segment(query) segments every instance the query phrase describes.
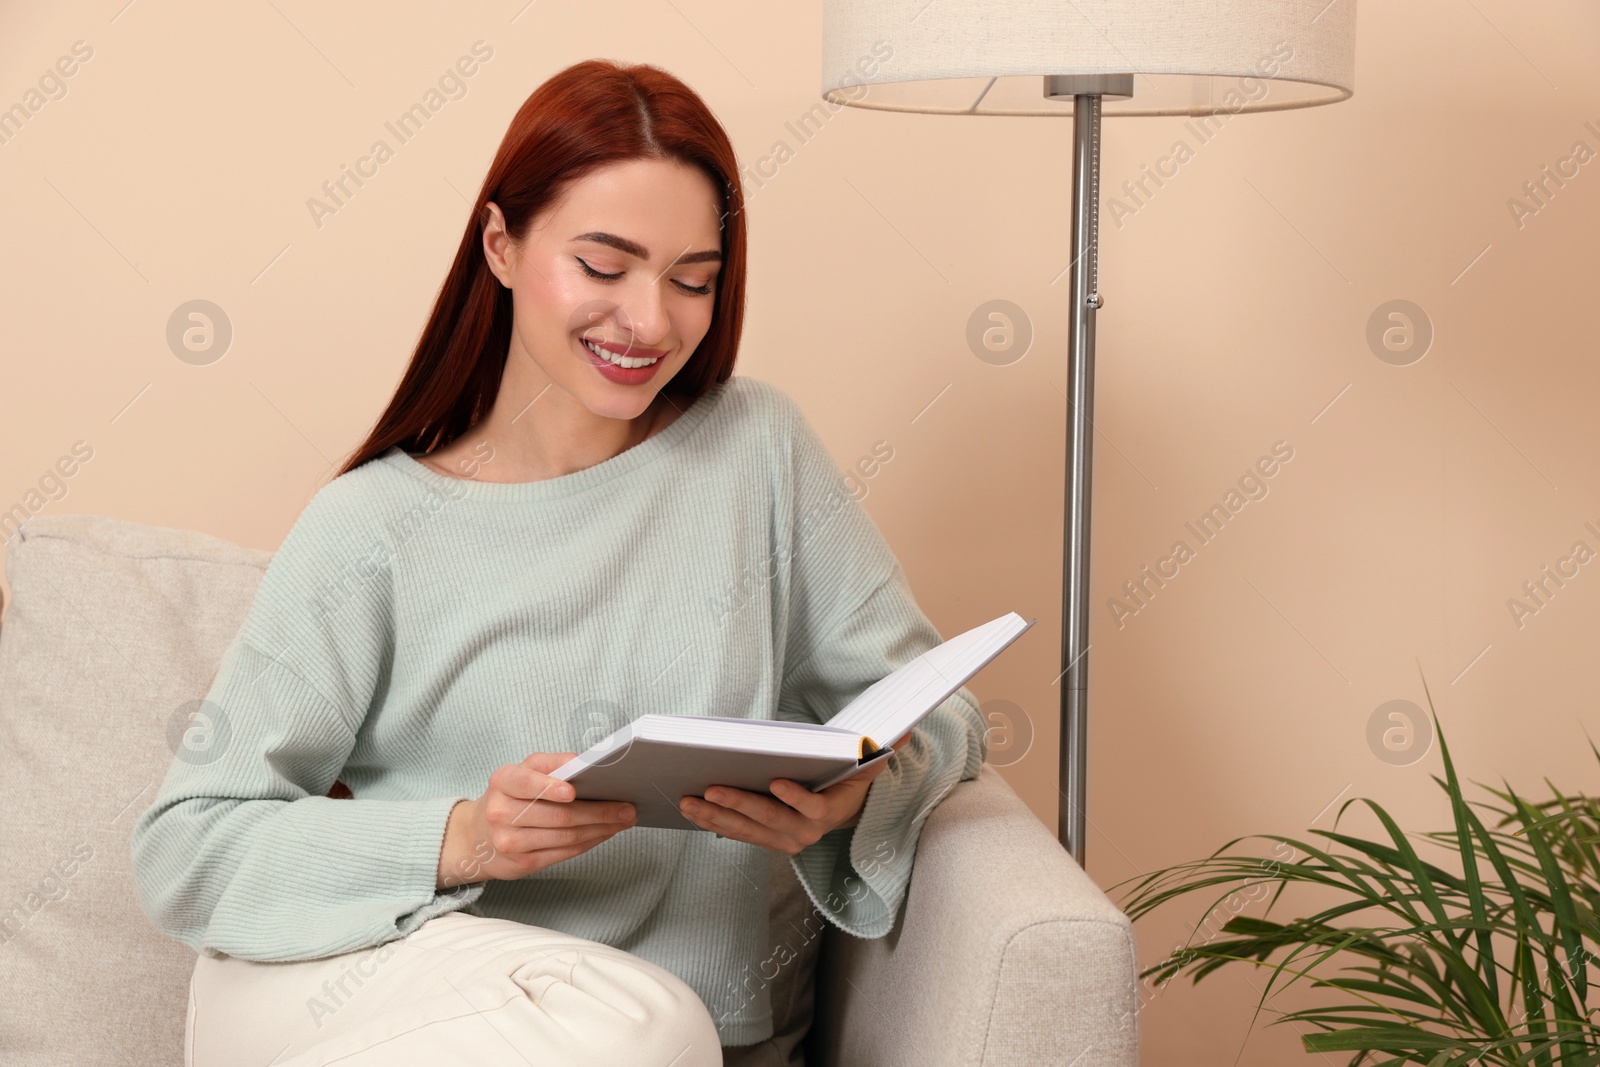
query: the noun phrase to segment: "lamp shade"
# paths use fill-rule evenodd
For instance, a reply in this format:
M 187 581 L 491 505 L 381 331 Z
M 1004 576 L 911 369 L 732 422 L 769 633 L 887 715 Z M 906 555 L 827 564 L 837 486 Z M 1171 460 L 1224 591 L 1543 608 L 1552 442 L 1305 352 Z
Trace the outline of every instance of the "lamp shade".
M 1072 115 L 1072 91 L 1102 93 L 1103 115 L 1205 115 L 1290 109 L 1337 102 L 1352 96 L 1356 0 L 824 0 L 823 97 L 833 103 L 873 109 L 951 114 Z

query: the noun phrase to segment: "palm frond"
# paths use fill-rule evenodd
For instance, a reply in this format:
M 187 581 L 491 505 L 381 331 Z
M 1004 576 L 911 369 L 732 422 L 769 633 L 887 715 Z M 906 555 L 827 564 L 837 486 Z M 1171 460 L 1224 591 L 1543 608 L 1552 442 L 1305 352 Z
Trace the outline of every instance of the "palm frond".
M 1161 986 L 1185 975 L 1195 982 L 1227 965 L 1266 970 L 1266 982 L 1254 1011 L 1300 1027 L 1306 1052 L 1353 1052 L 1352 1067 L 1417 1064 L 1433 1067 L 1600 1067 L 1600 1006 L 1591 1006 L 1591 968 L 1600 945 L 1600 798 L 1562 792 L 1546 780 L 1550 799 L 1527 800 L 1508 785 L 1478 787 L 1488 798 L 1468 801 L 1429 695 L 1428 700 L 1445 773 L 1433 779 L 1450 800 L 1450 827 L 1408 834 L 1379 803 L 1362 797 L 1346 801 L 1339 813 L 1361 805 L 1383 831 L 1377 840 L 1339 829 L 1310 831 L 1315 840 L 1265 834 L 1235 838 L 1203 859 L 1164 868 L 1121 883 L 1123 908 L 1135 922 L 1159 908 L 1199 898 L 1210 902 L 1188 942 L 1140 972 Z M 1292 887 L 1334 902 L 1297 918 L 1274 918 Z M 1312 1007 L 1282 1012 L 1269 1006 L 1272 998 L 1297 982 L 1319 996 Z M 1444 862 L 1423 860 L 1415 841 L 1443 850 Z M 1263 915 L 1243 915 L 1246 906 L 1265 904 Z M 1219 912 L 1228 918 L 1212 929 L 1211 917 Z

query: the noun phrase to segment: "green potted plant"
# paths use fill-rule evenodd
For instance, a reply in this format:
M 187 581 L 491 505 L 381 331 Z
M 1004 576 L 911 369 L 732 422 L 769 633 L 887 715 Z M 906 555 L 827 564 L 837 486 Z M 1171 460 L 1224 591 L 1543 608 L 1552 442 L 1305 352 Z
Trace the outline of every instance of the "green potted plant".
M 1600 799 L 1551 789 L 1549 800 L 1529 801 L 1510 788 L 1479 787 L 1488 797 L 1468 802 L 1428 696 L 1445 772 L 1433 778 L 1449 797 L 1453 827 L 1408 835 L 1376 801 L 1355 797 L 1340 807 L 1363 803 L 1383 827 L 1378 841 L 1334 830 L 1312 832 L 1320 842 L 1265 834 L 1234 839 L 1206 858 L 1128 880 L 1122 906 L 1134 921 L 1163 905 L 1195 894 L 1218 893 L 1207 913 L 1240 894 L 1268 903 L 1263 917 L 1235 914 L 1209 940 L 1184 945 L 1140 974 L 1160 986 L 1186 973 L 1195 982 L 1221 967 L 1236 963 L 1270 971 L 1254 1016 L 1259 1017 L 1273 994 L 1301 981 L 1323 995 L 1313 1007 L 1277 1012 L 1277 1022 L 1299 1023 L 1307 1053 L 1351 1052 L 1350 1067 L 1420 1064 L 1436 1067 L 1600 1064 L 1600 1005 L 1591 1006 L 1594 955 L 1600 944 Z M 1273 918 L 1291 887 L 1313 886 L 1321 906 L 1298 918 Z M 1419 857 L 1413 841 L 1427 841 L 1452 853 L 1449 870 Z M 1247 842 L 1266 842 L 1275 854 L 1263 857 L 1239 846 Z

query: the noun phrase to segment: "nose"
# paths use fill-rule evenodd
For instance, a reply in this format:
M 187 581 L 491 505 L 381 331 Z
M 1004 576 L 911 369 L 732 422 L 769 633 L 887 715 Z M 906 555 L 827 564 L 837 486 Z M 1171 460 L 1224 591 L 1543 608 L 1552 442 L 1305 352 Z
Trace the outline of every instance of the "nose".
M 670 330 L 671 323 L 661 291 L 659 281 L 641 277 L 635 284 L 630 284 L 618 304 L 617 318 L 626 338 L 630 338 L 635 345 L 645 347 L 661 347 Z

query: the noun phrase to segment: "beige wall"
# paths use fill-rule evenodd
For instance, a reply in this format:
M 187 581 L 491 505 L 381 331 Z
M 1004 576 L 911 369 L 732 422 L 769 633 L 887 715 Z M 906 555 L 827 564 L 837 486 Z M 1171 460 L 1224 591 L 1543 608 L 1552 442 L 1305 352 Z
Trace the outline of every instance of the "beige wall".
M 1 150 L 0 509 L 20 500 L 80 440 L 94 451 L 45 511 L 107 514 L 272 548 L 390 395 L 458 239 L 467 205 L 513 111 L 547 74 L 593 54 L 666 66 L 708 98 L 750 167 L 784 141 L 793 152 L 752 190 L 751 308 L 739 372 L 777 382 L 797 398 L 845 467 L 886 440 L 895 457 L 868 482 L 865 503 L 904 562 L 923 606 L 946 636 L 1013 608 L 1041 624 L 973 685 L 980 698 L 1022 707 L 1034 739 L 1004 771 L 1048 826 L 1054 828 L 1066 324 L 1068 123 L 840 112 L 803 146 L 787 126 L 817 101 L 821 5 L 689 0 L 598 5 L 507 0 L 473 8 L 171 3 L 7 5 L 0 17 L 0 106 L 10 106 L 79 40 L 94 54 Z M 1419 664 L 1468 776 L 1595 787 L 1582 730 L 1596 730 L 1600 563 L 1590 563 L 1519 629 L 1506 601 L 1600 526 L 1595 298 L 1600 162 L 1587 164 L 1537 215 L 1515 222 L 1506 201 L 1581 141 L 1600 151 L 1600 10 L 1576 0 L 1527 9 L 1502 0 L 1362 5 L 1355 98 L 1330 108 L 1236 118 L 1136 212 L 1104 220 L 1097 411 L 1090 871 L 1103 886 L 1249 833 L 1331 825 L 1331 799 L 1368 794 L 1410 821 L 1442 817 L 1430 778 L 1439 756 L 1395 767 L 1368 749 L 1367 720 L 1387 700 L 1423 701 Z M 1245 1036 L 1257 977 L 1227 976 L 1164 993 L 1143 1015 L 1147 1063 L 1230 1064 Z M 319 230 L 305 204 L 478 39 L 494 52 L 447 106 Z M 1144 608 L 1118 626 L 1103 601 L 1170 546 L 1279 440 L 1294 457 Z M 1393 298 L 1420 304 L 1437 332 L 1427 357 L 1409 367 L 1381 363 L 1363 337 L 1372 311 Z M 1031 352 L 1009 367 L 980 362 L 963 338 L 970 313 L 996 297 L 1021 305 L 1036 331 Z M 206 367 L 177 360 L 163 337 L 172 310 L 199 297 L 223 307 L 235 333 L 226 357 Z M 1180 119 L 1126 119 L 1106 126 L 1107 192 L 1172 150 Z M 1296 1060 L 1294 1036 L 1277 1028 L 1251 1035 L 1241 1064 Z M 1153 961 L 1196 914 L 1141 926 L 1141 960 Z

